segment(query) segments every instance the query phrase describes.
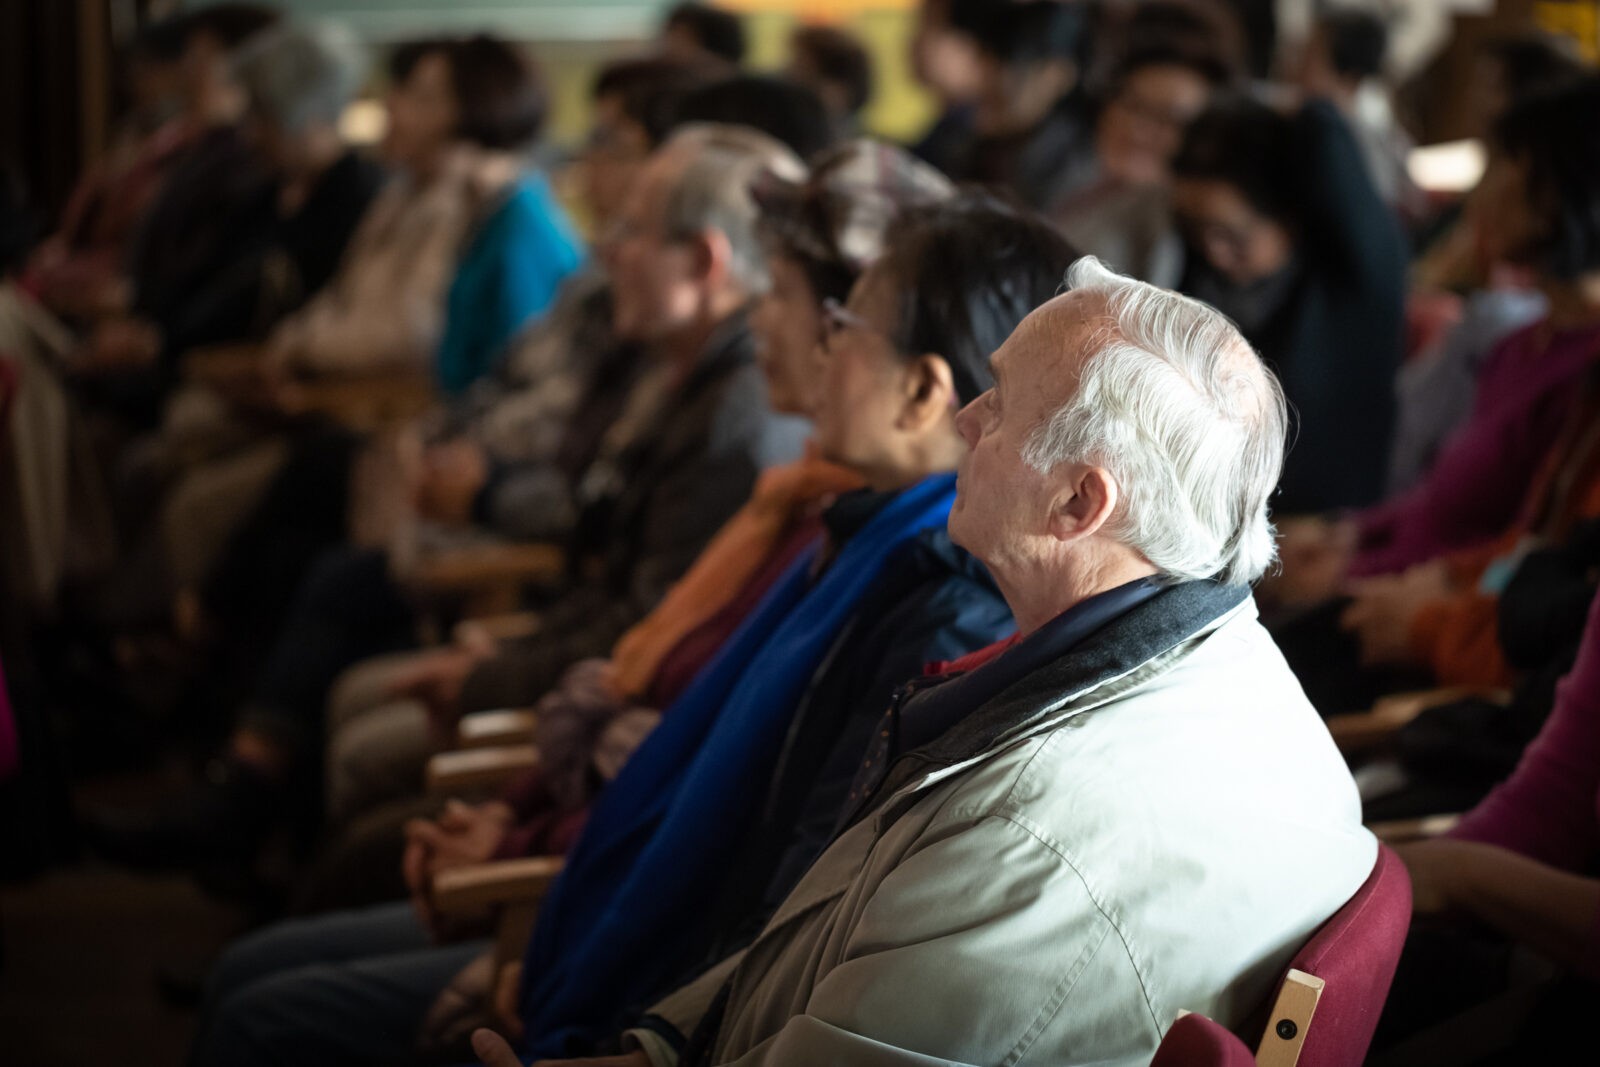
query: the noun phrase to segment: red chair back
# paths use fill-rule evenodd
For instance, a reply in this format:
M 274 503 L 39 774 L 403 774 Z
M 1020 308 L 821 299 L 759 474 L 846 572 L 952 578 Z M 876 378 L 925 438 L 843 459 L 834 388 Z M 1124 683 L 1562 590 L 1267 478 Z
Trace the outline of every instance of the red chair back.
M 1388 994 L 1410 925 L 1412 900 L 1410 879 L 1402 861 L 1391 848 L 1380 843 L 1378 858 L 1371 875 L 1353 897 L 1324 924 L 1291 962 L 1291 968 L 1322 979 L 1326 985 L 1315 1007 L 1315 1019 L 1298 1060 L 1298 1067 L 1358 1067 L 1364 1060 Z M 1271 1019 L 1264 1041 L 1273 1041 L 1278 1020 Z
M 1380 843 L 1374 870 L 1353 897 L 1322 925 L 1293 959 L 1276 995 L 1256 1057 L 1251 1058 L 1246 1045 L 1220 1025 L 1199 1015 L 1184 1015 L 1167 1034 L 1151 1067 L 1236 1067 L 1248 1063 L 1302 1067 L 1361 1067 L 1388 994 L 1409 927 L 1411 915 L 1411 884 L 1403 863 L 1389 847 Z

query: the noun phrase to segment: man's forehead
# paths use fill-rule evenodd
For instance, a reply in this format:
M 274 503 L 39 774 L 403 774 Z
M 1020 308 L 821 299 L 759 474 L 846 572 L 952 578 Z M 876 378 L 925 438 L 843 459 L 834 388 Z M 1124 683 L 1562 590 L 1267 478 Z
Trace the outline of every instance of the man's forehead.
M 1088 331 L 1103 322 L 1103 301 L 1096 294 L 1071 292 L 1052 299 L 1025 317 L 992 361 L 1001 373 L 1015 373 L 1025 366 L 1039 384 L 1061 382 L 1064 387 L 1076 378 Z

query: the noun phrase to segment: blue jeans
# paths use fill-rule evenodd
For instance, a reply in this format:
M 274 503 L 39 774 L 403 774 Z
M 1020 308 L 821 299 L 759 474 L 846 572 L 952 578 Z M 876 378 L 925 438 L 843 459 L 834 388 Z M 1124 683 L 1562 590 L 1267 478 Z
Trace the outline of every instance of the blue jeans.
M 280 923 L 242 939 L 223 954 L 207 986 L 205 1009 L 192 1060 L 193 1067 L 242 1067 L 395 1064 L 415 1061 L 417 1037 L 424 1015 L 455 975 L 488 947 L 484 940 L 443 947 L 434 945 L 406 902 Z

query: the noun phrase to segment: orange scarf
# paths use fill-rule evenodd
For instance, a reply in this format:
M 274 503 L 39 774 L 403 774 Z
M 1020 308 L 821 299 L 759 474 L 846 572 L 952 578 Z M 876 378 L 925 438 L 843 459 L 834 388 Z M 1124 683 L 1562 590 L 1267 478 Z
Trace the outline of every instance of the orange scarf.
M 721 528 L 682 578 L 675 583 L 655 609 L 620 638 L 611 652 L 615 690 L 624 697 L 639 698 L 646 692 L 662 660 L 685 637 L 731 602 L 766 560 L 798 518 L 827 498 L 862 486 L 860 474 L 810 454 L 795 463 L 767 470 L 759 477 L 750 500 Z

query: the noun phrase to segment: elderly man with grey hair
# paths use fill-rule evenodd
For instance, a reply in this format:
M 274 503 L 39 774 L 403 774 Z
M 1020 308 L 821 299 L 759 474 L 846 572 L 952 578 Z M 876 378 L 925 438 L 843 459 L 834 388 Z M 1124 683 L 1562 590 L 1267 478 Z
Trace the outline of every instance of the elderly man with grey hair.
M 263 191 L 252 223 L 236 228 L 229 252 L 182 298 L 180 311 L 166 326 L 165 346 L 175 352 L 217 342 L 256 339 L 323 287 L 335 274 L 346 248 L 384 179 L 381 167 L 343 142 L 338 119 L 360 87 L 366 73 L 365 54 L 347 32 L 335 25 L 288 23 L 257 34 L 235 59 L 234 76 L 249 100 L 243 129 L 272 176 L 271 187 Z
M 1377 854 L 1344 763 L 1256 615 L 1249 588 L 1274 558 L 1267 505 L 1282 463 L 1286 409 L 1277 383 L 1226 318 L 1198 302 L 1113 274 L 1089 258 L 1072 267 L 1068 291 L 1031 314 L 991 359 L 996 384 L 957 419 L 968 445 L 950 534 L 988 565 L 1021 627 L 1018 638 L 959 662 L 953 678 L 901 691 L 866 759 L 833 841 L 751 945 L 660 1002 L 618 1064 L 1146 1064 L 1180 1010 L 1194 1010 L 1237 1028 L 1263 1004 L 1292 953 L 1368 878 Z M 480 1031 L 474 1045 L 490 1067 L 517 1062 L 494 1035 Z

